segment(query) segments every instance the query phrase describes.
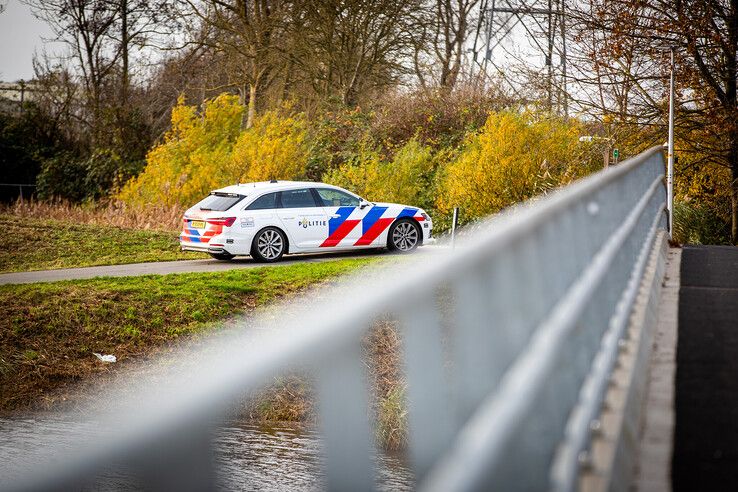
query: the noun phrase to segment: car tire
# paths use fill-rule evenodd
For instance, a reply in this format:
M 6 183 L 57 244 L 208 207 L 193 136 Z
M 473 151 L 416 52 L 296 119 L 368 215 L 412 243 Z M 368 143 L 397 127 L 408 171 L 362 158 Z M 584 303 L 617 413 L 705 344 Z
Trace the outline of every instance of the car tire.
M 400 219 L 392 224 L 389 230 L 387 241 L 387 246 L 390 251 L 395 251 L 401 253 L 409 253 L 415 250 L 420 245 L 422 238 L 422 232 L 415 219 Z
M 266 227 L 258 232 L 253 239 L 251 251 L 251 256 L 256 260 L 262 262 L 275 262 L 280 260 L 287 250 L 287 239 L 284 233 L 279 229 L 275 227 Z
M 233 259 L 234 255 L 227 253 L 209 253 L 211 257 L 217 260 L 222 261 L 229 261 Z

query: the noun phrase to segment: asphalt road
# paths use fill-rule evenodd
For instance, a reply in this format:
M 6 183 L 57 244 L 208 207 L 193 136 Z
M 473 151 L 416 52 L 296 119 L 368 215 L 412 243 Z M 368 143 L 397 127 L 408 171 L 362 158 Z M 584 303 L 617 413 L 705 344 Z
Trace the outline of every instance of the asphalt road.
M 286 265 L 301 262 L 322 262 L 343 259 L 376 256 L 388 253 L 381 250 L 363 250 L 355 252 L 292 255 L 277 263 L 259 263 L 249 258 L 239 258 L 226 262 L 213 259 L 172 261 L 128 264 L 23 272 L 0 274 L 0 285 L 58 281 L 63 280 L 84 279 L 107 276 L 112 277 L 119 277 L 155 274 L 161 275 L 174 273 L 213 272 L 236 269 Z M 426 254 L 434 246 L 427 246 L 419 249 L 415 254 Z
M 674 491 L 738 491 L 738 248 L 717 246 L 684 247 L 681 268 L 681 286 L 679 300 L 677 362 L 675 401 L 676 416 L 672 468 L 672 483 Z

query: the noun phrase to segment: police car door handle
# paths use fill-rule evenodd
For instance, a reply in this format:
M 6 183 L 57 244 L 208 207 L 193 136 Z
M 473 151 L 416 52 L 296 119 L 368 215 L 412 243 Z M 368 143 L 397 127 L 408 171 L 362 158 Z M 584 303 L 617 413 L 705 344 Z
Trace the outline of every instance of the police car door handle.
M 341 216 L 337 214 L 333 214 L 332 216 L 331 214 L 331 218 L 340 218 Z

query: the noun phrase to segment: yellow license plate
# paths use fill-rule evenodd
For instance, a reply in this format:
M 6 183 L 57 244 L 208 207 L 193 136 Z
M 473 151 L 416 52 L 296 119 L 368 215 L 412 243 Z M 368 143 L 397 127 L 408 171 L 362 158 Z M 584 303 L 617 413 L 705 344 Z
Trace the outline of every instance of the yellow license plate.
M 204 229 L 205 227 L 205 221 L 191 221 L 190 225 L 191 225 L 192 228 L 199 229 Z

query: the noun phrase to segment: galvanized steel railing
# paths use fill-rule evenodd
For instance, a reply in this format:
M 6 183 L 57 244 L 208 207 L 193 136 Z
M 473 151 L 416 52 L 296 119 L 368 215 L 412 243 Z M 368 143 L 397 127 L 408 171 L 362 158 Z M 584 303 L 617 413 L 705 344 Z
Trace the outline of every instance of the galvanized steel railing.
M 482 230 L 448 254 L 422 257 L 389 271 L 334 288 L 328 298 L 284 314 L 248 323 L 286 328 L 260 336 L 257 349 L 252 330 L 230 332 L 183 354 L 188 360 L 163 369 L 126 394 L 126 402 L 101 419 L 115 427 L 105 439 L 88 439 L 77 454 L 9 484 L 18 489 L 56 488 L 61 490 L 87 483 L 115 462 L 148 488 L 190 490 L 213 487 L 216 472 L 209 466 L 209 431 L 238 399 L 270 383 L 275 376 L 296 368 L 314 375 L 325 442 L 328 488 L 335 490 L 370 490 L 374 488 L 372 438 L 362 341 L 377 316 L 389 313 L 398 319 L 403 342 L 410 450 L 419 488 L 427 490 L 575 490 L 580 457 L 590 443 L 590 424 L 597 416 L 656 231 L 666 226 L 663 153 L 658 147 L 567 187 L 551 195 L 492 218 Z M 113 387 L 106 397 L 117 398 Z

